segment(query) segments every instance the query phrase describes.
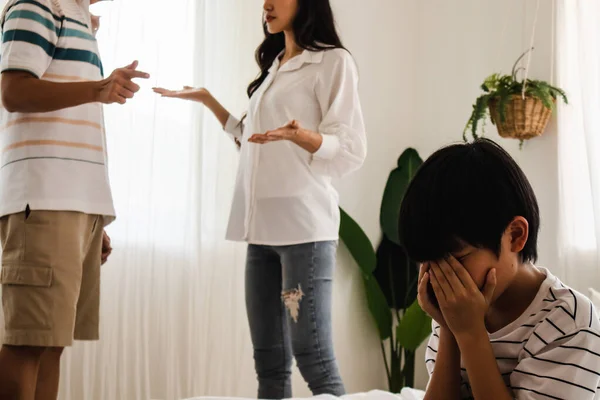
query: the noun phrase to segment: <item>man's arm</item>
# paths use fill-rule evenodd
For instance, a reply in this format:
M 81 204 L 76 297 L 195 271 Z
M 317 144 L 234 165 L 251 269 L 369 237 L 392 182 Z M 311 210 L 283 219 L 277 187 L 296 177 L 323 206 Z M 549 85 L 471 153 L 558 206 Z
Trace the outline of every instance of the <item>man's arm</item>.
M 27 72 L 19 71 L 7 71 L 2 74 L 1 90 L 3 106 L 10 112 L 31 113 L 38 113 L 49 112 L 95 102 L 99 102 L 107 104 L 114 103 L 124 104 L 128 100 L 141 88 L 131 80 L 137 78 L 149 78 L 148 74 L 134 69 L 138 63 L 134 63 L 128 67 L 117 69 L 106 80 L 96 81 L 61 83 L 52 82 L 39 79 Z
M 34 2 L 15 2 L 11 4 L 0 24 L 2 29 L 2 37 L 0 67 L 2 73 L 1 92 L 2 103 L 8 112 L 35 113 L 54 111 L 94 102 L 123 104 L 139 90 L 139 86 L 132 82 L 132 78 L 148 78 L 148 74 L 136 70 L 137 61 L 126 67 L 115 70 L 108 78 L 95 82 L 56 83 L 43 80 L 44 75 L 52 62 L 54 53 L 58 45 L 59 33 L 63 27 L 62 23 L 55 20 L 53 13 L 58 4 L 50 0 L 38 0 Z

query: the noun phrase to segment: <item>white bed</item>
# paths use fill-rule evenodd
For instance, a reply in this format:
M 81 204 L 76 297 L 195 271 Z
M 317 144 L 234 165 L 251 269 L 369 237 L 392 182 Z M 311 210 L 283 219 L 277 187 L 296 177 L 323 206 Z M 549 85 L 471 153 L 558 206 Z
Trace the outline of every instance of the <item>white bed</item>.
M 337 398 L 333 396 L 325 395 L 317 396 L 310 399 L 337 400 L 414 400 L 424 400 L 424 392 L 417 390 L 405 388 L 401 393 L 397 395 L 382 391 L 377 390 L 366 393 L 347 395 L 340 398 Z M 590 298 L 600 312 L 600 292 L 590 288 L 588 294 Z M 198 398 L 186 399 L 189 400 L 250 400 L 252 399 L 216 397 L 196 397 Z M 303 399 L 298 398 L 289 400 L 309 400 L 307 399 Z
M 339 398 L 328 395 L 322 395 L 311 398 L 313 399 L 334 400 L 338 399 L 349 400 L 423 400 L 424 396 L 424 392 L 417 390 L 407 388 L 402 391 L 401 394 L 390 394 L 392 393 L 377 390 L 366 393 L 347 395 Z M 251 399 L 218 397 L 217 397 L 196 397 L 188 400 L 253 400 Z M 289 399 L 292 400 L 302 400 L 300 399 Z

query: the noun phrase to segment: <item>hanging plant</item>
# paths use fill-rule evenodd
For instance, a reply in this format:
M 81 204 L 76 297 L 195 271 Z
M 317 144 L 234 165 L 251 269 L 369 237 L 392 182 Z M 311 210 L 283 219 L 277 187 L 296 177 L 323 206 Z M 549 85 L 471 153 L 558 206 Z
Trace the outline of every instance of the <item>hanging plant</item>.
M 530 50 L 520 56 L 513 66 L 511 75 L 494 74 L 488 77 L 480 87 L 485 93 L 476 99 L 471 116 L 463 132 L 463 140 L 467 142 L 467 132 L 470 131 L 474 139 L 479 138 L 478 131 L 481 126 L 483 135 L 485 121 L 489 117 L 498 130 L 499 136 L 507 138 L 514 138 L 523 141 L 543 134 L 554 110 L 557 99 L 560 98 L 568 104 L 567 96 L 562 89 L 555 87 L 544 81 L 527 79 L 518 80 L 517 74 L 525 68 L 518 67 L 520 61 Z

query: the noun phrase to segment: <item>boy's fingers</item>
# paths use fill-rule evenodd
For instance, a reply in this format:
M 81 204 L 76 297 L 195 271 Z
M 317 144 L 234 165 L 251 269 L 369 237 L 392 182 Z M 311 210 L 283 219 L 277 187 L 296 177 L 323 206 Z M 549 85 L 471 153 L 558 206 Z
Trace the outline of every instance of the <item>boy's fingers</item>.
M 457 293 L 465 288 L 463 284 L 455 272 L 452 266 L 443 258 L 438 264 L 445 277 L 453 291 Z
M 449 299 L 452 295 L 452 291 L 443 273 L 437 263 L 433 263 L 431 270 L 431 282 L 435 293 L 438 300 L 441 293 L 444 299 Z
M 419 273 L 418 282 L 422 282 L 421 281 L 424 275 L 428 270 L 428 264 L 424 263 L 422 263 L 421 265 L 420 263 Z
M 487 275 L 486 282 L 482 291 L 483 294 L 487 304 L 490 305 L 492 301 L 497 281 L 496 280 L 496 269 L 491 269 L 488 273 Z
M 466 270 L 462 264 L 454 257 L 454 256 L 450 255 L 445 259 L 452 268 L 464 286 L 466 288 L 471 291 L 480 291 L 470 275 Z

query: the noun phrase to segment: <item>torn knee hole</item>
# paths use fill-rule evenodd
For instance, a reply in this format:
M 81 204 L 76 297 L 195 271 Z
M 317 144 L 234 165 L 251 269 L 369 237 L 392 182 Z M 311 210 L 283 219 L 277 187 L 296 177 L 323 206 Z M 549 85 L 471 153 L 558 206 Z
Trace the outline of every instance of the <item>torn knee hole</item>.
M 283 291 L 282 295 L 282 299 L 292 318 L 296 323 L 298 322 L 300 303 L 304 295 L 300 285 L 297 287 L 299 288 Z

